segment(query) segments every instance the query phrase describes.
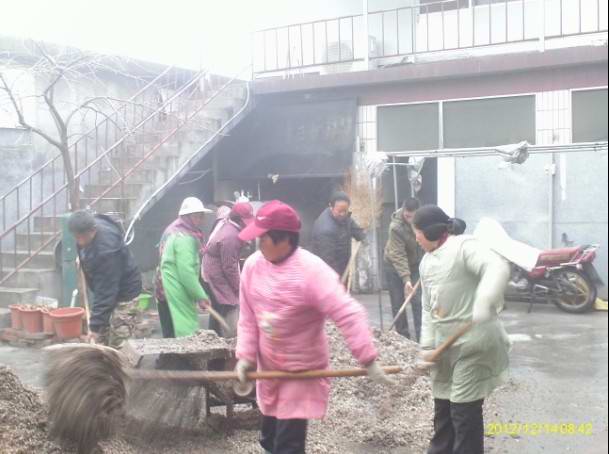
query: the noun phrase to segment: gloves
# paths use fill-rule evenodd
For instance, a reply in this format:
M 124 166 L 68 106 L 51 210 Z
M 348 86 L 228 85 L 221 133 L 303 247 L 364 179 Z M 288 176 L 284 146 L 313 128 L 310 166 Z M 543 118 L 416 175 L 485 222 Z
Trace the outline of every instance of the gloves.
M 396 382 L 388 377 L 376 361 L 374 361 L 366 367 L 368 376 L 371 380 L 377 384 L 384 386 L 392 386 L 396 385 Z
M 210 305 L 210 304 L 209 300 L 203 299 L 198 302 L 199 309 L 200 308 L 204 313 Z
M 237 375 L 239 380 L 242 384 L 246 384 L 248 381 L 247 376 L 247 372 L 253 369 L 254 365 L 248 361 L 243 359 L 239 359 L 235 367 L 235 371 Z
M 419 355 L 415 363 L 414 368 L 415 372 L 419 375 L 427 375 L 432 367 L 437 363 L 431 362 L 428 358 L 431 353 L 433 353 L 433 349 L 424 349 Z

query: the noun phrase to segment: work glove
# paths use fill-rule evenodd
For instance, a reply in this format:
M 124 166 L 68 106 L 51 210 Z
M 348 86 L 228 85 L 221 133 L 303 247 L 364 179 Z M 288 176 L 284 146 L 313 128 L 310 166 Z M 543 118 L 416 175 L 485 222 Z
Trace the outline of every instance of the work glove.
M 239 396 L 244 397 L 250 395 L 254 387 L 254 383 L 247 380 L 247 372 L 253 369 L 254 365 L 247 360 L 239 359 L 235 367 L 235 371 L 238 377 L 239 381 L 233 387 L 234 392 Z
M 247 376 L 247 372 L 253 369 L 255 365 L 244 359 L 239 359 L 235 367 L 235 373 L 237 374 L 239 381 L 243 384 L 247 384 L 248 381 Z
M 198 305 L 201 310 L 205 312 L 210 305 L 210 301 L 206 299 L 205 299 L 198 301 Z
M 433 351 L 433 349 L 424 349 L 419 355 L 415 362 L 414 369 L 416 374 L 421 375 L 428 375 L 430 369 L 437 363 L 429 361 L 428 357 Z
M 373 382 L 382 386 L 393 386 L 397 384 L 395 381 L 388 377 L 380 366 L 375 360 L 371 364 L 366 367 L 368 376 Z

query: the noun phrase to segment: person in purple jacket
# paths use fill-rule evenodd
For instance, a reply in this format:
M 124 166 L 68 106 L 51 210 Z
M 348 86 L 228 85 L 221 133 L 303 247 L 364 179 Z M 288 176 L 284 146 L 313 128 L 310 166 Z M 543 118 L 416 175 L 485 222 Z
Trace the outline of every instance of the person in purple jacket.
M 228 330 L 220 326 L 214 319 L 210 317 L 210 324 L 209 328 L 217 332 L 221 337 L 235 337 L 239 311 L 239 297 L 240 275 L 239 263 L 241 250 L 246 243 L 239 239 L 239 234 L 243 228 L 253 221 L 253 209 L 250 203 L 240 202 L 233 206 L 228 216 L 218 224 L 212 233 L 207 244 L 203 258 L 202 272 L 204 281 L 208 284 L 211 293 L 212 307 L 223 316 L 230 328 Z

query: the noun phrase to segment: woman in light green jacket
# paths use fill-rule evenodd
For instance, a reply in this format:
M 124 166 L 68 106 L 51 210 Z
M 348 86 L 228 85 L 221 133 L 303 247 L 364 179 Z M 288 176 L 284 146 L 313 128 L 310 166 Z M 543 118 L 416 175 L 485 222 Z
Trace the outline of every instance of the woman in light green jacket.
M 459 221 L 451 219 L 437 206 L 425 206 L 416 211 L 414 223 L 417 240 L 426 252 L 420 266 L 423 301 L 423 314 L 421 344 L 424 349 L 435 349 L 464 325 L 473 322 L 472 328 L 461 337 L 431 368 L 435 408 L 434 425 L 435 432 L 427 454 L 482 454 L 484 449 L 484 429 L 482 407 L 485 398 L 504 380 L 507 373 L 509 343 L 507 335 L 497 316 L 503 306 L 503 294 L 509 278 L 509 267 L 507 263 L 473 237 L 468 235 L 456 236 L 454 230 Z
M 160 246 L 160 254 L 159 279 L 157 283 L 157 297 L 161 322 L 165 337 L 181 337 L 193 335 L 199 328 L 198 310 L 209 306 L 209 299 L 200 282 L 201 254 L 203 243 L 203 234 L 200 229 L 203 223 L 205 214 L 212 211 L 205 208 L 199 199 L 192 197 L 187 197 L 183 202 L 179 212 L 179 218 L 166 229 L 161 239 Z

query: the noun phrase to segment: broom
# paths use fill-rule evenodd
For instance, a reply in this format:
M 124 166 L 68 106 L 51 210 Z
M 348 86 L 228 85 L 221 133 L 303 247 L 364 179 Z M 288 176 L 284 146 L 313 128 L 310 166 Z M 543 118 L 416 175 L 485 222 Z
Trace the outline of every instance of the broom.
M 171 371 L 130 369 L 121 353 L 112 348 L 95 344 L 60 344 L 45 348 L 47 353 L 46 390 L 49 409 L 49 422 L 51 435 L 61 440 L 76 443 L 78 454 L 88 454 L 94 450 L 98 443 L 112 434 L 119 421 L 125 423 L 124 418 L 131 410 L 148 421 L 137 421 L 137 431 L 147 437 L 154 437 L 156 430 L 164 425 L 170 425 L 178 429 L 194 428 L 198 418 L 202 396 L 201 390 L 205 384 L 232 381 L 238 385 L 238 375 L 233 371 Z M 281 371 L 248 372 L 248 380 L 267 379 L 310 379 L 324 377 L 354 377 L 367 375 L 366 369 L 347 369 L 343 370 L 319 370 L 294 373 Z M 384 369 L 386 374 L 395 374 L 402 371 L 401 367 L 393 366 Z

